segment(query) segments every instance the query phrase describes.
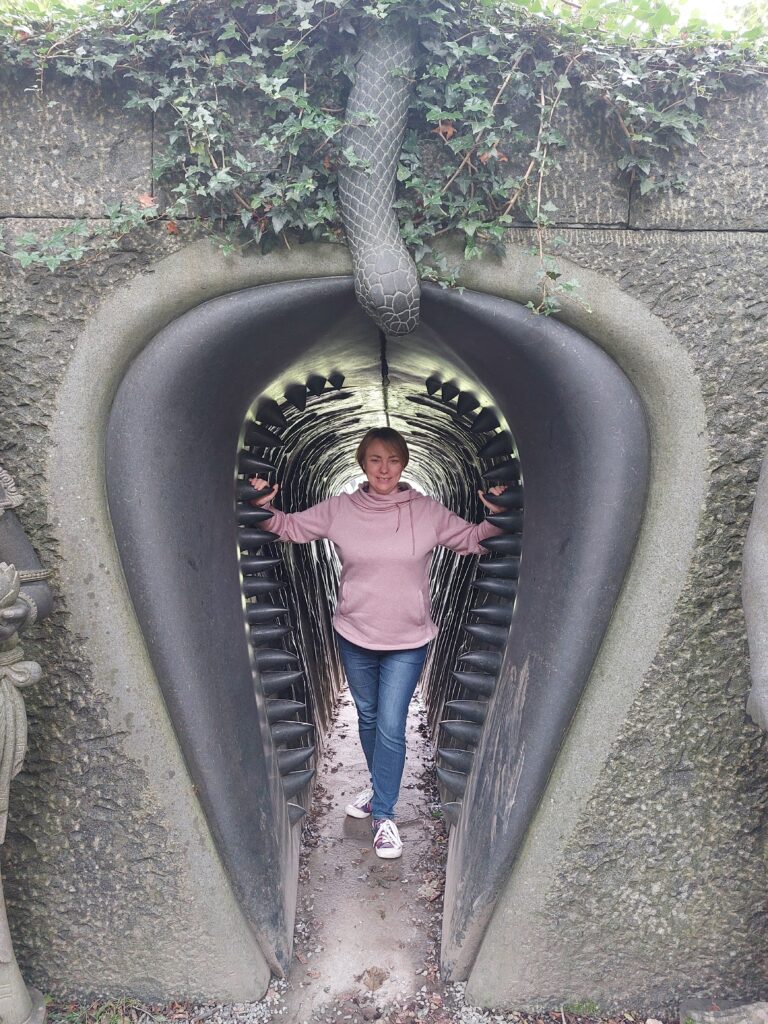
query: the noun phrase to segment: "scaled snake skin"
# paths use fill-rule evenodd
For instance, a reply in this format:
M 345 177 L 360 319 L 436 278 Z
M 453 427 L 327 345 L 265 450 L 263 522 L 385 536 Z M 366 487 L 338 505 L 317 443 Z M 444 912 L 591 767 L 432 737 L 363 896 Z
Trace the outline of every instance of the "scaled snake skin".
M 361 167 L 343 166 L 339 172 L 339 189 L 342 217 L 352 257 L 355 289 L 358 300 L 365 311 L 384 332 L 393 335 L 407 335 L 418 326 L 420 289 L 416 267 L 400 235 L 399 226 L 393 207 L 398 159 L 404 134 L 414 72 L 416 40 L 413 30 L 399 25 L 386 24 L 367 40 L 357 66 L 356 80 L 347 102 L 345 127 L 342 133 L 342 148 L 351 148 L 356 159 L 366 163 Z

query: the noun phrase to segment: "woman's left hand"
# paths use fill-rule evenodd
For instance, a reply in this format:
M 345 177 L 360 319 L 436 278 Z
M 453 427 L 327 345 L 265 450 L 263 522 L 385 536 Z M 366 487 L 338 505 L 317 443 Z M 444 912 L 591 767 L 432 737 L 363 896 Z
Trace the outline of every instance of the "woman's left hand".
M 482 490 L 478 490 L 478 495 L 482 503 L 491 513 L 498 514 L 505 510 L 501 507 L 493 504 L 487 500 Z M 506 485 L 497 485 L 490 488 L 487 493 L 494 494 L 502 494 L 506 489 Z

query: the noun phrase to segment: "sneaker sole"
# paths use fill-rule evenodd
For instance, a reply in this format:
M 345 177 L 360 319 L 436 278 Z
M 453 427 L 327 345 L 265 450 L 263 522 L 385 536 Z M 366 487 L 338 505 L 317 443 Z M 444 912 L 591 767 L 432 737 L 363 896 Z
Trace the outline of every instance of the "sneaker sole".
M 371 812 L 367 812 L 351 804 L 346 807 L 345 812 L 347 816 L 360 819 L 370 817 Z
M 374 847 L 375 852 L 378 857 L 382 859 L 399 859 L 402 855 L 402 849 L 392 850 L 384 849 L 386 850 L 379 850 Z

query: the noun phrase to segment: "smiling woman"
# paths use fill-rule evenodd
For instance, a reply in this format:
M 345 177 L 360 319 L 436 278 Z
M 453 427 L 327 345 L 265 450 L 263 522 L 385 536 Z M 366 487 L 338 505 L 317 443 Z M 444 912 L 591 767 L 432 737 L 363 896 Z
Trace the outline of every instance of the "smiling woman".
M 399 480 L 411 457 L 404 435 L 388 426 L 369 429 L 357 447 L 356 459 L 367 479 L 355 492 L 338 495 L 299 513 L 286 514 L 270 507 L 278 488 L 257 477 L 249 481 L 254 488 L 268 492 L 251 503 L 272 512 L 270 527 L 277 540 L 303 543 L 324 539 L 332 541 L 341 563 L 340 595 L 333 623 L 346 678 L 358 712 L 359 734 L 370 777 L 370 785 L 347 806 L 347 815 L 358 818 L 372 816 L 373 847 L 378 857 L 391 860 L 402 856 L 402 843 L 394 819 L 406 754 L 405 734 L 408 709 L 427 656 L 429 643 L 439 632 L 430 614 L 429 575 L 432 550 L 441 545 L 461 555 L 481 554 L 483 541 L 503 532 L 489 521 L 476 525 L 469 522 Z M 478 492 L 481 501 L 492 514 L 505 511 Z M 488 493 L 501 494 L 506 487 L 497 485 Z

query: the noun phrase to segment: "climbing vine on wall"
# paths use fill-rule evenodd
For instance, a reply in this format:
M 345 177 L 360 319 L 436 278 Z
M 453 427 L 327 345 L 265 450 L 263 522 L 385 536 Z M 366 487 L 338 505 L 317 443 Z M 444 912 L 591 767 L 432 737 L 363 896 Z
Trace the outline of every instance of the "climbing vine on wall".
M 421 61 L 398 176 L 397 208 L 402 230 L 424 277 L 451 280 L 440 239 L 459 235 L 467 259 L 501 247 L 511 224 L 532 224 L 542 267 L 541 312 L 556 310 L 560 293 L 569 288 L 552 261 L 552 233 L 559 214 L 547 187 L 565 144 L 563 112 L 568 105 L 579 106 L 612 145 L 619 170 L 642 195 L 678 186 L 674 154 L 696 143 L 704 125 L 708 101 L 725 90 L 749 85 L 766 72 L 764 36 L 759 28 L 717 39 L 695 30 L 682 40 L 673 38 L 674 17 L 661 0 L 633 0 L 632 4 L 587 0 L 580 10 L 544 11 L 537 0 L 516 5 L 503 0 L 181 0 L 118 4 L 115 0 L 72 12 L 28 1 L 0 10 L 0 62 L 26 70 L 42 104 L 53 75 L 99 83 L 120 80 L 126 108 L 153 113 L 157 138 L 153 192 L 108 208 L 102 221 L 72 221 L 47 238 L 25 235 L 6 254 L 26 266 L 42 264 L 53 270 L 104 245 L 113 245 L 138 226 L 161 218 L 176 232 L 188 217 L 203 222 L 230 247 L 291 245 L 304 240 L 342 239 L 336 188 L 337 167 L 354 156 L 339 144 L 344 107 L 361 38 L 385 18 L 413 19 L 418 25 Z

